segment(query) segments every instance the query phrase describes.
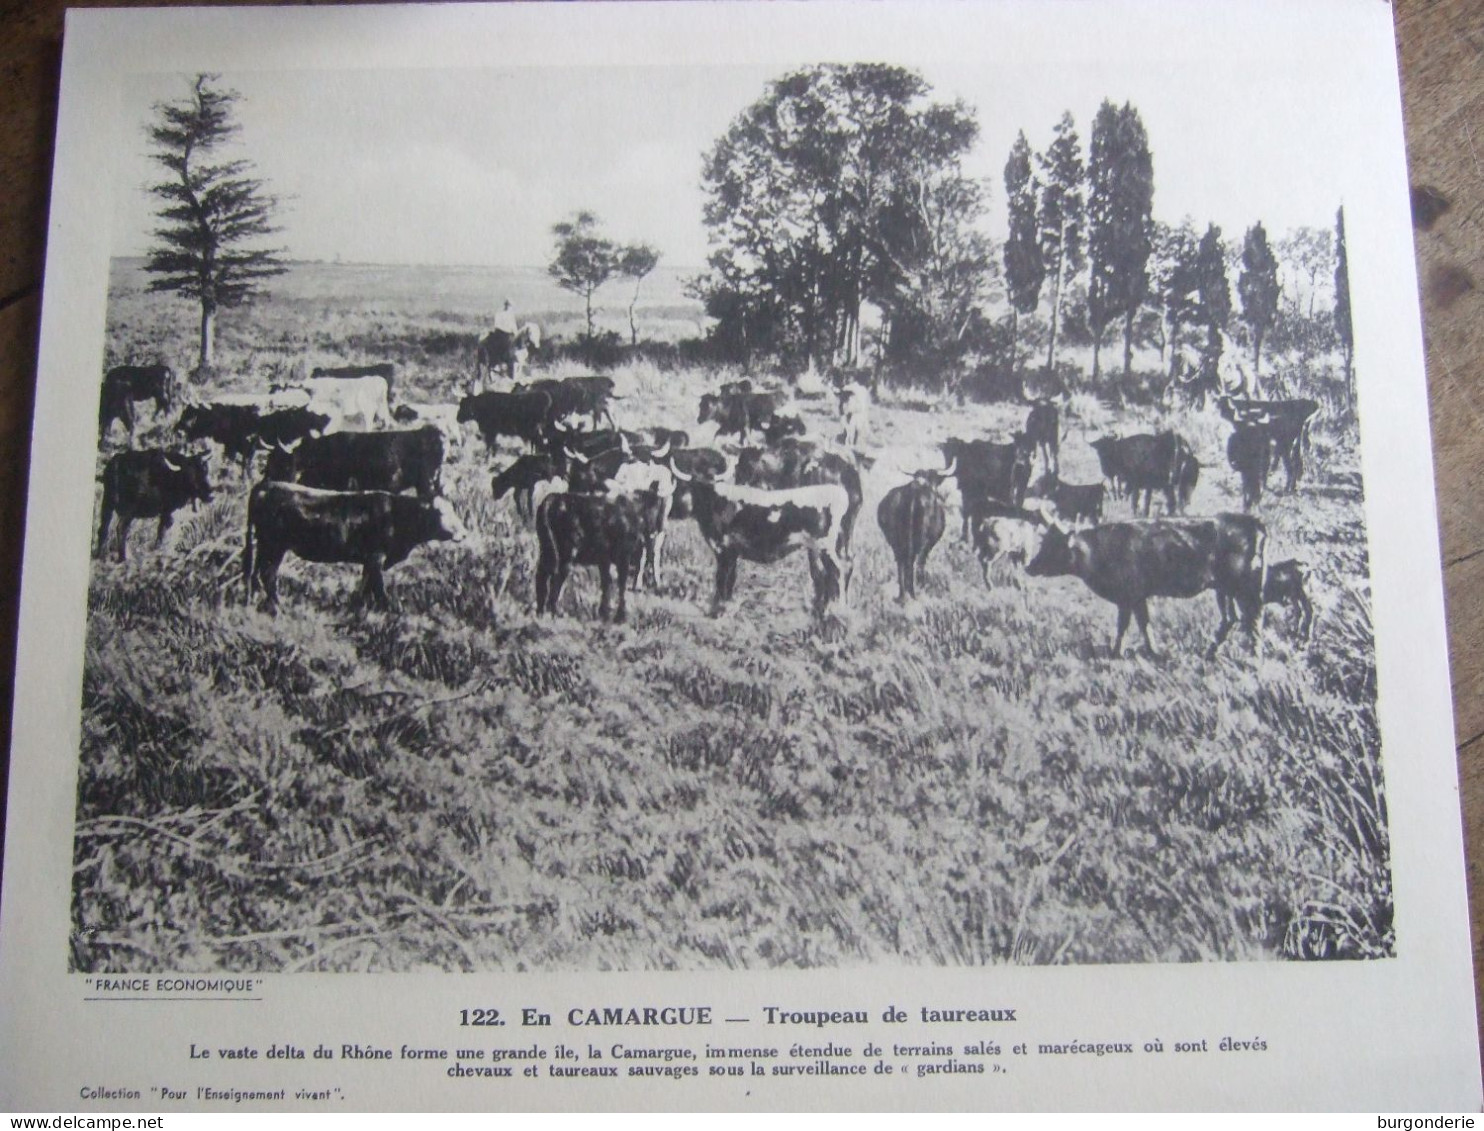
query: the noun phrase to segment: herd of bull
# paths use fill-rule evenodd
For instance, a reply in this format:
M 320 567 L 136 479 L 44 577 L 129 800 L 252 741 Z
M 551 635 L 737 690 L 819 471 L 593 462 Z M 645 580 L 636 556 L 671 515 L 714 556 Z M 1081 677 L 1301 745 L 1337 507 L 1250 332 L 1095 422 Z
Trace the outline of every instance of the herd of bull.
M 522 442 L 528 450 L 492 476 L 494 498 L 510 494 L 537 534 L 537 613 L 553 614 L 573 566 L 596 567 L 601 581 L 600 618 L 623 621 L 628 589 L 658 585 L 668 523 L 693 518 L 716 559 L 712 613 L 718 613 L 734 595 L 740 561 L 772 564 L 803 548 L 808 558 L 817 618 L 847 592 L 851 577 L 851 540 L 863 500 L 861 443 L 871 394 L 855 384 L 837 391 L 842 431 L 836 443 L 810 439 L 802 419 L 785 413 L 781 397 L 740 380 L 701 398 L 697 421 L 739 438 L 740 450 L 690 445 L 687 433 L 667 428 L 619 429 L 609 411 L 615 384 L 607 377 L 575 377 L 470 393 L 455 405 L 389 405 L 393 369 L 386 365 L 315 370 L 306 384 L 265 397 L 229 396 L 183 408 L 174 428 L 187 441 L 213 441 L 249 475 L 255 453 L 268 451 L 264 477 L 249 491 L 243 559 L 244 598 L 260 585 L 268 612 L 278 608 L 277 575 L 283 557 L 362 565 L 361 597 L 385 605 L 383 572 L 429 541 L 463 539 L 466 529 L 440 489 L 444 452 L 472 422 L 492 452 L 502 439 Z M 1290 605 L 1306 638 L 1313 618 L 1300 562 L 1268 562 L 1266 529 L 1252 513 L 1185 516 L 1202 467 L 1188 443 L 1173 431 L 1096 440 L 1103 482 L 1073 485 L 1060 480 L 1060 413 L 1054 400 L 1038 400 L 1009 442 L 953 438 L 942 443 L 943 467 L 919 470 L 884 494 L 877 520 L 896 561 L 900 600 L 914 597 L 919 574 L 948 525 L 942 486 L 954 477 L 962 504 L 963 530 L 990 581 L 994 562 L 1017 559 L 1031 577 L 1075 576 L 1118 609 L 1115 656 L 1132 619 L 1152 652 L 1147 599 L 1215 592 L 1220 616 L 1212 654 L 1239 621 L 1254 634 L 1265 602 Z M 204 457 L 157 449 L 129 449 L 105 464 L 96 557 L 103 555 L 113 515 L 119 516 L 118 557 L 123 561 L 128 528 L 135 518 L 158 518 L 157 546 L 182 505 L 212 498 Z M 1240 479 L 1244 511 L 1256 507 L 1269 474 L 1281 464 L 1292 492 L 1301 476 L 1315 402 L 1221 399 L 1220 410 L 1233 427 L 1226 455 Z M 119 366 L 104 375 L 99 435 L 121 421 L 132 435 L 136 404 L 153 401 L 157 416 L 176 401 L 175 377 L 165 366 Z M 1127 497 L 1136 516 L 1142 495 L 1144 520 L 1103 522 L 1105 499 Z M 1165 515 L 1148 519 L 1154 494 L 1165 499 Z M 1030 477 L 1038 454 L 1044 473 L 1033 487 Z

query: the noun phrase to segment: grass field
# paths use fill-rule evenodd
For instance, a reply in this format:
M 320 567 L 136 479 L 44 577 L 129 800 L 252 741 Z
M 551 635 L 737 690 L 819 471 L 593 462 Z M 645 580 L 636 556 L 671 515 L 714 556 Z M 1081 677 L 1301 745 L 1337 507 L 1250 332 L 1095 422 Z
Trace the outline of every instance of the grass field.
M 733 607 L 709 619 L 713 558 L 691 522 L 672 527 L 660 591 L 635 597 L 625 626 L 598 624 L 596 577 L 575 575 L 558 618 L 533 617 L 535 537 L 488 485 L 516 448 L 492 457 L 473 439 L 445 468 L 445 490 L 472 531 L 468 542 L 424 547 L 387 575 L 396 608 L 384 613 L 349 608 L 356 568 L 286 562 L 278 618 L 243 604 L 239 565 L 247 483 L 213 456 L 214 502 L 180 518 L 160 553 L 137 530 L 128 563 L 94 563 L 84 677 L 71 956 L 74 970 L 702 969 L 892 964 L 1067 963 L 1378 957 L 1395 951 L 1359 460 L 1353 430 L 1331 412 L 1316 425 L 1311 471 L 1296 496 L 1263 499 L 1273 558 L 1303 556 L 1313 566 L 1314 641 L 1298 644 L 1271 609 L 1261 649 L 1234 640 L 1214 661 L 1203 657 L 1217 619 L 1214 597 L 1154 602 L 1160 656 L 1108 657 L 1115 610 L 1073 579 L 1036 580 L 1006 569 L 989 588 L 958 534 L 956 503 L 918 601 L 897 605 L 894 566 L 875 521 L 876 502 L 912 468 L 939 464 L 942 438 L 1006 434 L 1026 410 L 887 391 L 875 408 L 851 596 L 823 631 L 810 619 L 806 561 L 743 567 Z M 322 265 L 287 275 L 273 300 L 223 318 L 218 388 L 261 388 L 269 373 L 338 360 L 394 358 L 403 398 L 449 401 L 467 379 L 472 341 L 513 281 Z M 1214 414 L 1114 410 L 1080 394 L 1065 413 L 1064 479 L 1090 483 L 1098 469 L 1085 438 L 1175 426 L 1206 464 L 1190 513 L 1239 509 L 1236 478 L 1224 463 L 1225 425 Z M 107 345 L 109 361 L 189 358 L 190 307 L 142 292 L 125 264 L 115 271 Z M 695 427 L 695 404 L 724 374 L 636 365 L 618 371 L 620 424 Z M 700 315 L 673 285 L 640 309 L 645 333 L 675 338 Z M 540 279 L 515 297 L 523 317 L 573 318 L 571 300 Z M 819 434 L 837 428 L 820 400 L 797 406 Z M 168 443 L 164 420 L 141 429 L 137 444 Z

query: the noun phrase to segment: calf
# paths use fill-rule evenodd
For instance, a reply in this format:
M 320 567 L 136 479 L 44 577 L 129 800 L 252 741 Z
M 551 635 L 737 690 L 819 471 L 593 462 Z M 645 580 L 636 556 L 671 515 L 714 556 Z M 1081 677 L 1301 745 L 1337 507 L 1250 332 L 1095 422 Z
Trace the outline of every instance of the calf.
M 949 439 L 941 445 L 946 467 L 953 466 L 959 487 L 963 513 L 962 537 L 968 541 L 972 521 L 986 512 L 991 503 L 1020 507 L 1023 502 L 1030 480 L 1033 447 L 1024 432 L 1016 432 L 1009 443 L 997 443 L 985 440 Z
M 1301 640 L 1307 642 L 1311 639 L 1314 614 L 1312 604 L 1307 594 L 1308 565 L 1295 559 L 1286 559 L 1268 566 L 1262 594 L 1263 604 L 1281 604 L 1297 615 L 1297 632 Z
M 870 390 L 864 386 L 852 382 L 837 390 L 837 399 L 843 426 L 841 442 L 848 447 L 857 448 L 861 446 L 869 426 Z
M 1055 402 L 1050 397 L 1034 400 L 1027 418 L 1024 433 L 1033 450 L 1041 455 L 1044 474 L 1059 472 L 1059 446 L 1060 434 L 1059 411 Z
M 104 376 L 100 396 L 99 436 L 101 440 L 115 420 L 121 421 L 132 436 L 135 425 L 135 403 L 148 400 L 153 402 L 155 416 L 170 410 L 176 396 L 176 377 L 170 367 L 162 364 L 147 366 L 122 365 L 109 369 Z
M 818 619 L 842 593 L 841 526 L 853 503 L 843 485 L 833 483 L 779 490 L 711 483 L 698 479 L 691 483 L 695 516 L 704 539 L 716 555 L 717 567 L 711 615 L 717 616 L 734 593 L 740 558 L 759 563 L 775 563 L 800 548 L 807 550 L 814 594 L 813 611 Z
M 153 449 L 120 452 L 110 459 L 104 468 L 100 526 L 93 556 L 98 559 L 104 555 L 109 527 L 114 514 L 118 514 L 117 561 L 126 561 L 126 544 L 129 525 L 137 518 L 159 518 L 154 546 L 159 546 L 173 521 L 174 512 L 190 501 L 211 501 L 212 493 L 204 457 L 189 457 Z
M 1227 444 L 1227 456 L 1229 464 L 1239 474 L 1243 511 L 1250 511 L 1260 502 L 1270 468 L 1273 446 L 1268 424 L 1238 423 Z
M 547 494 L 566 489 L 566 460 L 538 452 L 520 456 L 503 471 L 496 473 L 491 480 L 492 495 L 497 501 L 513 491 L 518 516 L 527 520 L 533 519 L 537 507 Z
M 994 588 L 990 569 L 1002 561 L 1024 566 L 1037 555 L 1046 523 L 1045 516 L 1039 512 L 1025 508 L 1004 506 L 992 504 L 987 512 L 976 518 L 972 531 L 972 543 L 981 567 L 986 586 Z
M 1061 483 L 1055 470 L 1048 470 L 1030 491 L 1029 495 L 1049 500 L 1064 523 L 1095 525 L 1101 520 L 1106 489 L 1103 483 L 1086 485 Z
M 697 423 L 715 422 L 717 436 L 735 434 L 745 443 L 749 431 L 763 431 L 777 411 L 777 397 L 770 393 L 748 392 L 705 394 L 701 398 Z
M 622 623 L 626 618 L 626 593 L 630 578 L 639 572 L 647 525 L 656 521 L 662 505 L 657 496 L 622 496 L 614 499 L 601 494 L 559 493 L 547 496 L 537 509 L 536 524 L 539 548 L 536 583 L 537 612 L 555 615 L 557 602 L 572 565 L 589 565 L 599 569 L 601 589 L 599 619 Z M 616 612 L 612 612 L 612 591 L 616 575 L 618 593 Z
M 292 447 L 279 445 L 270 451 L 265 471 L 266 478 L 323 489 L 342 491 L 373 490 L 395 493 L 410 489 L 427 501 L 439 492 L 443 454 L 442 435 L 436 427 L 426 426 L 416 429 L 363 432 L 341 432 L 306 438 Z
M 878 504 L 878 523 L 896 561 L 900 603 L 916 596 L 916 584 L 924 569 L 928 555 L 940 540 L 946 527 L 946 511 L 938 492 L 950 469 L 939 471 L 922 470 L 914 473 L 911 481 L 891 489 Z
M 1111 653 L 1117 657 L 1131 616 L 1137 620 L 1147 650 L 1155 652 L 1148 628 L 1148 599 L 1155 596 L 1192 597 L 1210 588 L 1216 592 L 1221 621 L 1207 656 L 1213 656 L 1228 635 L 1239 609 L 1244 628 L 1256 638 L 1264 588 L 1266 532 L 1260 520 L 1248 515 L 1225 514 L 1210 518 L 1168 518 L 1142 523 L 1113 523 L 1070 534 L 1053 525 L 1026 571 L 1033 576 L 1078 576 L 1094 593 L 1116 604 L 1119 616 Z
M 243 558 L 244 603 L 249 602 L 255 586 L 262 584 L 265 611 L 277 613 L 277 575 L 284 556 L 291 552 L 308 562 L 361 564 L 363 572 L 357 596 L 383 608 L 388 603 L 382 572 L 406 559 L 415 548 L 429 541 L 462 541 L 466 530 L 446 498 L 420 499 L 378 491 L 340 492 L 266 480 L 255 485 L 249 496 Z

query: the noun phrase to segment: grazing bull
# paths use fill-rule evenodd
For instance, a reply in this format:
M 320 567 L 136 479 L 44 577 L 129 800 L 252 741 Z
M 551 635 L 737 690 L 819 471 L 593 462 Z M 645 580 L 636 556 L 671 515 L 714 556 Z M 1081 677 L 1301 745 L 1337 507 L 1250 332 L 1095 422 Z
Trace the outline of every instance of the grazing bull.
M 257 427 L 260 416 L 259 410 L 252 405 L 224 404 L 189 405 L 183 409 L 175 427 L 177 432 L 189 442 L 209 440 L 221 446 L 224 459 L 236 458 L 241 461 L 243 477 L 247 476 L 257 445 Z
M 104 437 L 115 420 L 121 421 L 131 436 L 135 426 L 135 403 L 148 400 L 153 402 L 154 417 L 170 410 L 175 400 L 177 387 L 174 372 L 165 364 L 147 366 L 121 365 L 109 369 L 104 376 L 100 396 L 99 436 Z
M 626 618 L 626 593 L 631 577 L 638 576 L 647 531 L 660 517 L 661 509 L 669 505 L 654 494 L 624 495 L 616 498 L 590 493 L 555 493 L 544 499 L 537 510 L 536 523 L 539 548 L 536 583 L 537 613 L 555 614 L 561 590 L 573 565 L 595 566 L 599 571 L 601 588 L 599 619 L 622 623 Z M 616 575 L 618 593 L 616 612 L 612 608 L 612 591 Z
M 927 557 L 940 540 L 946 527 L 946 511 L 939 493 L 944 479 L 953 473 L 952 467 L 938 471 L 922 470 L 914 473 L 911 481 L 893 488 L 882 498 L 877 511 L 878 523 L 896 561 L 899 590 L 898 601 L 903 602 L 916 596 L 916 584 L 924 570 Z
M 1059 473 L 1059 453 L 1060 431 L 1059 410 L 1052 398 L 1042 398 L 1034 401 L 1027 418 L 1024 433 L 1034 452 L 1040 453 L 1044 474 Z
M 328 428 L 330 419 L 328 415 L 300 407 L 272 408 L 276 402 L 269 398 L 258 398 L 253 401 L 241 403 L 215 403 L 185 406 L 175 428 L 188 442 L 207 440 L 217 443 L 222 449 L 224 458 L 241 460 L 243 478 L 249 474 L 255 452 L 260 446 L 290 444 L 309 436 L 318 435 Z
M 963 513 L 962 537 L 968 541 L 972 521 L 984 513 L 991 502 L 1019 507 L 1023 503 L 1031 475 L 1032 445 L 1023 432 L 1016 432 L 1010 443 L 997 443 L 985 440 L 949 439 L 941 444 L 945 466 L 955 465 Z
M 1229 464 L 1239 474 L 1243 511 L 1250 511 L 1260 502 L 1270 468 L 1273 448 L 1272 437 L 1267 424 L 1238 424 L 1227 442 L 1227 456 Z
M 314 368 L 309 375 L 311 380 L 326 378 L 331 379 L 352 379 L 366 377 L 378 377 L 385 380 L 388 398 L 393 395 L 394 375 L 394 365 L 390 361 L 372 364 Z
M 717 566 L 711 616 L 717 616 L 734 593 L 740 559 L 766 564 L 779 561 L 801 547 L 807 551 L 814 595 L 813 612 L 819 619 L 843 591 L 843 565 L 838 548 L 842 542 L 842 525 L 853 504 L 845 488 L 837 483 L 774 490 L 694 480 L 691 484 L 695 517 L 703 537 L 716 556 Z
M 172 523 L 174 512 L 190 501 L 210 502 L 212 495 L 205 460 L 200 456 L 184 456 L 155 449 L 120 452 L 110 459 L 104 468 L 100 526 L 93 556 L 100 559 L 105 552 L 109 526 L 114 515 L 118 514 L 117 561 L 125 562 L 127 536 L 130 524 L 137 518 L 159 518 L 154 545 L 158 549 Z
M 521 439 L 534 446 L 543 440 L 551 399 L 544 391 L 519 392 L 483 392 L 466 395 L 460 402 L 457 415 L 457 423 L 475 422 L 487 446 L 493 449 L 501 436 Z
M 1211 518 L 1166 518 L 1149 522 L 1108 524 L 1072 534 L 1053 526 L 1044 537 L 1039 551 L 1026 570 L 1033 576 L 1079 576 L 1095 594 L 1118 605 L 1118 621 L 1111 654 L 1118 657 L 1130 617 L 1136 618 L 1148 652 L 1155 653 L 1149 630 L 1148 598 L 1157 596 L 1192 597 L 1210 588 L 1216 592 L 1221 620 L 1207 656 L 1213 656 L 1229 634 L 1239 609 L 1244 628 L 1255 637 L 1261 610 L 1265 573 L 1266 531 L 1261 521 L 1249 515 L 1224 514 Z
M 1091 445 L 1097 453 L 1104 476 L 1117 492 L 1120 488 L 1129 494 L 1134 514 L 1138 512 L 1139 494 L 1144 494 L 1144 515 L 1149 516 L 1154 490 L 1160 490 L 1165 496 L 1168 514 L 1182 513 L 1188 504 L 1198 479 L 1200 465 L 1187 442 L 1174 431 L 1155 434 L 1140 434 L 1121 438 L 1110 436 L 1094 441 Z
M 1029 491 L 1030 496 L 1047 500 L 1051 503 L 1062 522 L 1070 525 L 1077 524 L 1095 525 L 1101 521 L 1106 491 L 1105 484 L 1099 483 L 1086 485 L 1061 482 L 1055 470 L 1048 470 Z
M 520 456 L 503 471 L 496 473 L 491 480 L 492 495 L 497 501 L 513 491 L 517 513 L 524 520 L 532 519 L 540 502 L 550 493 L 566 490 L 566 460 L 546 454 L 539 453 Z
M 380 376 L 322 377 L 309 379 L 302 388 L 309 394 L 308 409 L 330 416 L 331 422 L 326 431 L 367 430 L 383 426 L 390 427 L 393 423 L 389 406 L 388 380 Z
M 1319 407 L 1316 401 L 1309 399 L 1275 400 L 1258 400 L 1223 396 L 1217 400 L 1218 412 L 1233 424 L 1262 425 L 1268 430 L 1272 444 L 1271 471 L 1281 460 L 1286 476 L 1285 493 L 1293 493 L 1304 470 L 1303 454 L 1308 447 L 1311 422 Z
M 481 388 L 487 388 L 491 376 L 498 370 L 509 381 L 514 382 L 518 369 L 526 365 L 531 355 L 540 349 L 541 337 L 540 327 L 533 323 L 525 323 L 513 333 L 502 329 L 495 329 L 480 339 L 476 348 L 475 373 Z
M 444 448 L 440 431 L 433 426 L 412 429 L 365 432 L 340 432 L 307 438 L 292 447 L 278 446 L 270 450 L 264 476 L 269 479 L 334 491 L 386 491 L 395 494 L 412 488 L 423 500 L 430 500 L 439 492 Z
M 837 390 L 837 401 L 843 426 L 841 441 L 847 447 L 860 448 L 869 427 L 870 390 L 862 385 L 850 383 Z
M 560 379 L 545 379 L 513 387 L 512 392 L 538 391 L 547 394 L 550 399 L 547 424 L 552 427 L 573 417 L 590 417 L 592 428 L 596 429 L 605 418 L 611 428 L 615 425 L 607 403 L 615 397 L 615 383 L 611 378 L 600 376 L 579 376 Z
M 364 569 L 357 596 L 383 608 L 388 603 L 382 572 L 406 559 L 415 548 L 429 541 L 461 541 L 467 532 L 450 503 L 442 497 L 426 500 L 378 491 L 339 492 L 264 479 L 254 486 L 249 496 L 243 558 L 244 603 L 249 603 L 254 588 L 260 584 L 265 596 L 264 609 L 275 614 L 278 606 L 277 577 L 284 556 L 290 552 L 310 562 L 358 564 Z
M 771 393 L 746 392 L 703 394 L 700 401 L 698 423 L 715 422 L 717 436 L 736 434 L 745 444 L 749 431 L 764 431 L 778 410 L 777 397 Z

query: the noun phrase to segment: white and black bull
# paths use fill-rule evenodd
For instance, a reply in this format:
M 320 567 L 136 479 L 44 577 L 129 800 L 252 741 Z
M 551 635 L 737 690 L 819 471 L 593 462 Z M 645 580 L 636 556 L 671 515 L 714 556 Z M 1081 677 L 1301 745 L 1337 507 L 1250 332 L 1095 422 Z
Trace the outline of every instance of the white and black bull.
M 840 551 L 843 524 L 853 505 L 849 493 L 838 482 L 783 489 L 770 489 L 696 480 L 691 483 L 693 513 L 703 537 L 716 556 L 716 579 L 711 614 L 717 616 L 734 594 L 740 559 L 762 564 L 776 563 L 800 549 L 807 551 L 813 588 L 813 613 L 819 619 L 843 593 L 844 567 Z

